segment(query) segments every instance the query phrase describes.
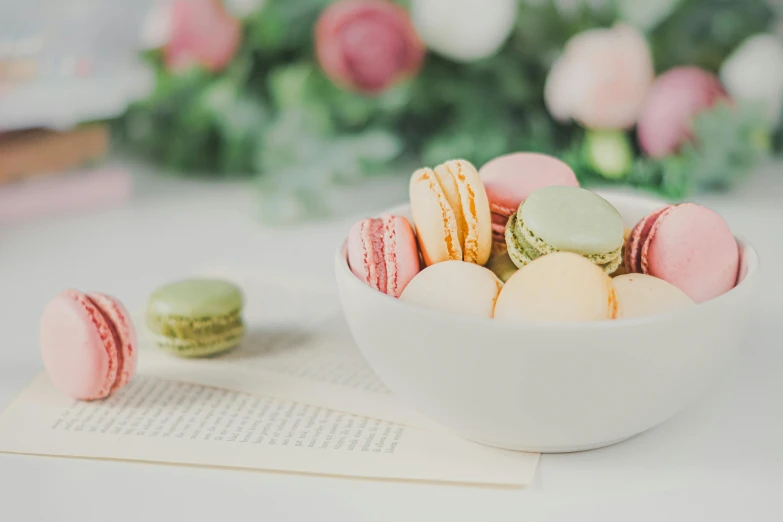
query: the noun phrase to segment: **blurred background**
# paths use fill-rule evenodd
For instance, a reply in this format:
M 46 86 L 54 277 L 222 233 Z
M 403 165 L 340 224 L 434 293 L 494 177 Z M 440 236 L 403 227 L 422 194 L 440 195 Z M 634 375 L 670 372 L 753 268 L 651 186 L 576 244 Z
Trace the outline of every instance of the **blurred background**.
M 134 196 L 134 169 L 172 180 L 245 184 L 266 224 L 301 223 L 330 214 L 327 194 L 343 185 L 367 183 L 370 178 L 397 179 L 403 186 L 413 169 L 461 156 L 479 167 L 494 156 L 526 149 L 557 155 L 572 165 L 584 186 L 617 186 L 652 192 L 675 202 L 708 191 L 731 191 L 782 150 L 783 142 L 783 0 L 113 0 L 31 0 L 0 3 L 0 225 L 121 204 Z

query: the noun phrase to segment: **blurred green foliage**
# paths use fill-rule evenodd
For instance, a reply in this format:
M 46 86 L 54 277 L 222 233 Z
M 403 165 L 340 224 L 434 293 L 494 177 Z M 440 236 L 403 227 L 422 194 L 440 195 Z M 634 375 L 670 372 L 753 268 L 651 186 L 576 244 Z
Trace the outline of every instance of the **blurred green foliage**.
M 741 177 L 764 155 L 767 143 L 781 144 L 781 138 L 765 138 L 757 112 L 718 106 L 700 116 L 694 125 L 695 141 L 676 155 L 662 160 L 645 159 L 638 153 L 627 178 L 610 181 L 591 169 L 582 152 L 583 130 L 575 125 L 560 125 L 549 116 L 543 104 L 543 86 L 550 66 L 570 37 L 585 29 L 610 26 L 617 18 L 616 9 L 590 10 L 586 3 L 570 16 L 563 16 L 551 2 L 520 3 L 516 28 L 498 55 L 469 64 L 456 63 L 429 53 L 420 75 L 373 98 L 339 89 L 322 74 L 314 58 L 313 26 L 328 0 L 268 0 L 262 10 L 243 21 L 243 45 L 230 65 L 218 75 L 195 68 L 177 75 L 166 72 L 159 52 L 147 55 L 157 72 L 158 84 L 153 96 L 132 106 L 116 125 L 125 144 L 167 167 L 168 171 L 189 174 L 257 177 L 266 201 L 264 214 L 292 220 L 325 212 L 319 195 L 333 183 L 350 182 L 375 174 L 409 175 L 408 165 L 432 165 L 457 156 L 479 165 L 500 154 L 521 150 L 538 151 L 558 155 L 571 164 L 584 184 L 617 183 L 633 185 L 675 199 L 707 187 L 724 186 Z M 675 65 L 696 64 L 714 71 L 744 37 L 766 29 L 773 18 L 764 0 L 682 0 L 673 12 L 650 29 L 649 36 L 658 72 Z

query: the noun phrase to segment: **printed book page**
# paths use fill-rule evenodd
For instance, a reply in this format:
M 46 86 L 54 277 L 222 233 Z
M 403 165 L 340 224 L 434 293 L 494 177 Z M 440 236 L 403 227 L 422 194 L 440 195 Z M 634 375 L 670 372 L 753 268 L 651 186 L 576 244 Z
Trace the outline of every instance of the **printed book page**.
M 137 324 L 142 341 L 139 364 L 144 373 L 164 378 L 280 398 L 416 427 L 444 432 L 444 428 L 420 414 L 412 407 L 397 399 L 368 366 L 352 338 L 341 311 L 338 298 L 330 287 L 303 280 L 259 274 L 250 274 L 227 268 L 212 268 L 201 271 L 199 275 L 224 278 L 234 282 L 242 289 L 245 299 L 244 317 L 247 327 L 247 336 L 240 346 L 225 354 L 206 359 L 183 359 L 158 350 L 144 334 L 143 315 L 137 314 Z
M 512 486 L 525 486 L 532 480 L 538 460 L 538 454 L 505 451 L 382 420 L 366 418 L 307 404 L 162 379 L 139 373 L 128 386 L 104 401 L 75 401 L 56 390 L 46 374 L 42 372 L 0 415 L 0 452 L 57 456 L 112 459 L 362 477 Z

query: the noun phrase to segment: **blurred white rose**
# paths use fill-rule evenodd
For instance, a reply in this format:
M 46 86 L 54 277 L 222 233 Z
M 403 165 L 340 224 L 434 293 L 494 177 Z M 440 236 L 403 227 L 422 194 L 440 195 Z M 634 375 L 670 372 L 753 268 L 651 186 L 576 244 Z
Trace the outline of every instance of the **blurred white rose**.
M 748 38 L 724 61 L 720 71 L 720 78 L 724 86 L 734 100 L 759 103 L 764 109 L 770 125 L 774 128 L 780 124 L 783 107 L 783 41 L 780 37 L 769 34 L 758 34 Z
M 153 0 L 153 4 L 147 13 L 142 26 L 140 39 L 142 49 L 154 49 L 162 47 L 170 40 L 172 33 L 172 0 Z
M 488 57 L 494 55 L 505 42 L 512 31 L 516 20 L 518 8 L 517 0 L 412 0 L 411 5 L 411 18 L 419 35 L 429 49 L 455 61 L 468 62 Z
M 654 79 L 653 61 L 647 41 L 636 29 L 624 24 L 619 24 L 610 29 L 592 29 L 579 34 L 569 40 L 561 57 L 555 62 L 546 80 L 545 93 L 546 106 L 553 117 L 561 121 L 573 119 L 586 127 L 596 129 L 625 129 L 633 127 L 636 122 L 646 95 Z

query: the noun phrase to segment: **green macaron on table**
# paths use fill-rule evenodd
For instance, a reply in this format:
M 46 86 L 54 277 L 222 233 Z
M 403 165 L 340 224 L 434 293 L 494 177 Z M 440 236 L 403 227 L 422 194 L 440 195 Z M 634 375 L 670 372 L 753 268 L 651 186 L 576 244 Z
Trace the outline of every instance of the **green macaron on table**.
M 147 327 L 157 346 L 166 351 L 182 357 L 204 357 L 218 354 L 230 350 L 242 341 L 245 331 L 242 315 L 243 303 L 243 296 L 238 287 L 227 281 L 216 279 L 188 279 L 174 282 L 158 288 L 149 298 L 146 314 Z

